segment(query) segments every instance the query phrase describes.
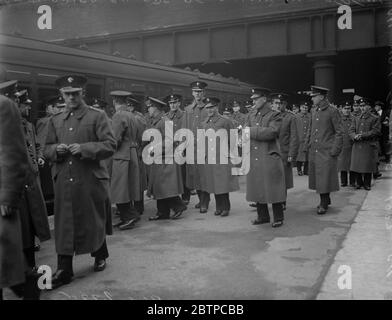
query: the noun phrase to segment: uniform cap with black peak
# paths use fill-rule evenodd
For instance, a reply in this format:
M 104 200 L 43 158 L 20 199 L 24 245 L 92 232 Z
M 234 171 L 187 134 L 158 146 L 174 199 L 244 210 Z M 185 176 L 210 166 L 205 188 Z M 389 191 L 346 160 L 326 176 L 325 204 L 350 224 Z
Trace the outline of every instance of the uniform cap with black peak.
M 206 103 L 205 108 L 214 107 L 219 105 L 220 101 L 221 100 L 215 97 L 209 97 L 211 98 L 206 98 L 205 101 Z
M 18 82 L 17 80 L 10 80 L 12 81 L 8 81 L 0 83 L 0 94 L 12 98 L 14 98 L 14 94 L 17 92 L 17 88 Z
M 280 99 L 278 100 L 283 101 L 287 102 L 288 100 L 288 96 L 289 98 L 288 94 L 282 93 L 273 93 L 270 95 L 270 99 Z
M 329 89 L 324 87 L 312 85 L 311 88 L 310 96 L 324 95 L 324 96 L 328 94 L 329 90 Z
M 149 101 L 151 102 L 152 106 L 155 106 L 159 108 L 164 108 L 168 105 L 166 103 L 156 98 L 149 96 L 146 98 L 146 102 Z
M 63 92 L 65 93 L 69 93 L 81 91 L 85 86 L 87 82 L 87 78 L 83 76 L 75 75 L 69 75 L 58 78 L 55 82 L 56 86 Z
M 178 94 L 172 94 L 168 96 L 164 99 L 169 103 L 173 103 L 172 102 L 174 103 L 182 100 L 182 96 Z
M 271 90 L 270 89 L 258 87 L 259 88 L 254 88 L 251 90 L 252 96 L 249 98 L 254 99 L 259 98 L 264 96 L 266 97 L 270 95 L 271 94 Z
M 206 83 L 202 81 L 195 81 L 190 84 L 192 90 L 196 91 L 200 91 L 204 90 L 207 86 L 207 83 Z
M 19 91 L 15 92 L 14 96 L 16 97 L 17 101 L 17 102 L 25 104 L 30 104 L 33 102 L 29 98 L 27 89 L 26 89 Z

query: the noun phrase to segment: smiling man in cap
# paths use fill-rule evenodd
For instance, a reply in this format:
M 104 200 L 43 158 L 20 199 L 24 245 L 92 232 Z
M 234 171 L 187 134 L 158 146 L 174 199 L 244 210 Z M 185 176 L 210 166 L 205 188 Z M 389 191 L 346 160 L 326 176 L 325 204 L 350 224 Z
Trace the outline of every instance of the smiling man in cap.
M 103 271 L 106 266 L 106 260 L 109 256 L 106 244 L 106 234 L 112 233 L 109 193 L 109 175 L 103 160 L 113 155 L 116 147 L 116 141 L 111 130 L 108 119 L 104 112 L 86 105 L 83 99 L 82 92 L 87 80 L 84 76 L 68 75 L 55 80 L 66 105 L 64 112 L 56 114 L 49 120 L 45 151 L 45 157 L 53 163 L 53 175 L 55 194 L 55 235 L 56 249 L 58 256 L 58 266 L 52 280 L 53 289 L 70 282 L 73 276 L 72 260 L 74 255 L 90 253 L 95 258 L 94 271 Z
M 339 190 L 339 184 L 337 164 L 337 160 L 342 148 L 342 126 L 341 117 L 339 111 L 330 105 L 327 97 L 329 89 L 318 86 L 311 86 L 311 91 L 310 95 L 314 106 L 312 110 L 311 124 L 307 134 L 306 145 L 309 151 L 309 188 L 316 191 L 320 196 L 320 203 L 317 209 L 317 213 L 321 215 L 326 213 L 331 202 L 330 193 Z

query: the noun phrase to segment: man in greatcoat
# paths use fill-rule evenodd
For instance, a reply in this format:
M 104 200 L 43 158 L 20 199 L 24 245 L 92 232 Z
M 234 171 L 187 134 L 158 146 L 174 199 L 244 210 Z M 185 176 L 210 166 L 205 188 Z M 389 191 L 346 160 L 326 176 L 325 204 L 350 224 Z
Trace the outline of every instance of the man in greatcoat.
M 166 103 L 153 97 L 148 97 L 146 103 L 151 119 L 151 127 L 148 129 L 156 129 L 159 133 L 162 139 L 161 144 L 157 143 L 153 145 L 149 145 L 145 147 L 149 155 L 153 157 L 154 161 L 150 167 L 149 171 L 148 190 L 148 194 L 152 195 L 157 202 L 157 213 L 149 218 L 150 221 L 169 219 L 178 219 L 187 208 L 180 197 L 183 193 L 183 185 L 181 169 L 180 165 L 176 163 L 174 157 L 175 143 L 172 136 L 165 136 L 165 126 L 174 123 L 165 114 Z M 171 216 L 169 216 L 172 209 L 175 213 Z M 169 151 L 164 147 L 169 146 Z
M 354 172 L 350 170 L 351 159 L 351 155 L 352 151 L 353 141 L 350 136 L 349 132 L 353 119 L 351 115 L 351 104 L 348 100 L 342 104 L 342 126 L 343 142 L 342 151 L 338 158 L 338 170 L 340 173 L 341 186 L 346 187 L 349 183 L 351 187 L 355 187 L 356 178 Z
M 127 100 L 128 109 L 134 116 L 136 121 L 137 129 L 137 147 L 136 149 L 138 157 L 138 162 L 136 170 L 138 171 L 138 175 L 137 180 L 139 184 L 137 190 L 138 188 L 139 195 L 138 200 L 133 200 L 133 205 L 140 215 L 144 213 L 144 191 L 147 190 L 147 180 L 146 167 L 143 161 L 142 156 L 142 151 L 144 146 L 144 142 L 142 140 L 142 136 L 147 127 L 147 122 L 145 116 L 140 112 L 136 110 L 136 106 L 140 103 L 132 97 L 128 97 Z
M 308 101 L 302 101 L 300 104 L 300 111 L 297 115 L 297 127 L 299 139 L 299 146 L 297 159 L 296 164 L 297 162 L 297 172 L 299 176 L 308 175 L 308 152 L 306 147 L 305 149 L 305 141 L 310 122 L 310 118 L 311 116 L 309 112 L 310 107 Z
M 181 128 L 184 114 L 184 112 L 181 108 L 182 100 L 182 96 L 178 94 L 174 94 L 167 96 L 166 100 L 171 110 L 165 115 L 173 122 L 173 131 L 175 132 Z M 186 164 L 182 164 L 181 167 L 182 176 L 184 189 L 184 193 L 182 195 L 182 200 L 186 206 L 190 203 L 191 191 L 186 185 Z M 180 142 L 175 142 L 175 148 Z
M 234 123 L 235 127 L 244 127 L 246 119 L 246 114 L 242 113 L 241 110 L 241 106 L 239 102 L 235 100 L 233 103 L 233 112 L 231 116 L 232 119 Z
M 137 141 L 138 133 L 138 127 L 136 118 L 129 110 L 127 102 L 127 98 L 131 96 L 131 93 L 127 91 L 113 91 L 109 94 L 112 96 L 114 106 L 116 111 L 112 119 L 112 125 L 113 131 L 117 144 L 117 149 L 113 156 L 113 161 L 112 174 L 110 183 L 111 187 L 111 202 L 115 203 L 120 214 L 120 221 L 114 225 L 121 230 L 127 230 L 133 228 L 140 219 L 140 215 L 133 205 L 133 201 L 139 201 L 141 196 L 140 185 L 140 171 L 137 151 L 138 145 Z
M 205 89 L 208 85 L 204 82 L 200 81 L 196 81 L 191 83 L 192 94 L 194 98 L 193 102 L 185 108 L 185 113 L 183 117 L 182 127 L 192 131 L 194 139 L 194 163 L 186 163 L 186 184 L 189 189 L 197 191 L 199 202 L 195 207 L 200 209 L 200 213 L 204 214 L 207 212 L 210 200 L 210 195 L 206 192 L 201 190 L 200 176 L 203 164 L 197 164 L 197 156 L 198 152 L 197 147 L 197 129 L 200 129 L 202 123 L 207 117 L 207 111 L 205 108 Z
M 320 203 L 317 209 L 317 213 L 321 215 L 326 213 L 331 202 L 330 193 L 339 190 L 339 184 L 337 164 L 337 160 L 342 148 L 342 130 L 341 117 L 338 110 L 330 105 L 327 96 L 329 89 L 317 86 L 311 86 L 312 89 L 311 94 L 313 105 L 311 121 L 307 136 L 306 142 L 309 152 L 309 188 L 316 191 L 320 196 Z
M 250 154 L 245 156 L 250 156 L 250 170 L 247 175 L 247 180 L 246 201 L 255 202 L 257 207 L 257 219 L 252 222 L 256 225 L 270 222 L 270 218 L 268 208 L 268 203 L 272 204 L 273 216 L 273 220 L 272 227 L 279 227 L 283 225 L 284 215 L 283 207 L 282 203 L 286 201 L 286 191 L 283 161 L 279 145 L 279 131 L 282 120 L 278 112 L 273 111 L 267 101 L 267 97 L 271 93 L 269 89 L 261 88 L 252 89 L 251 100 L 253 98 L 254 106 L 247 116 L 246 127 L 250 127 L 250 136 L 245 136 L 245 140 L 250 138 Z
M 70 75 L 57 79 L 56 83 L 66 103 L 65 111 L 55 115 L 49 120 L 45 151 L 44 156 L 53 163 L 52 174 L 55 192 L 55 239 L 58 262 L 57 270 L 52 279 L 52 289 L 71 282 L 73 275 L 72 261 L 74 255 L 90 253 L 95 258 L 94 271 L 103 271 L 106 266 L 106 260 L 109 255 L 106 243 L 106 234 L 112 233 L 109 191 L 109 175 L 103 160 L 113 155 L 116 147 L 116 143 L 106 114 L 102 111 L 86 105 L 81 94 L 87 81 L 84 76 Z
M 25 183 L 26 174 L 29 166 L 19 110 L 13 101 L 5 96 L 6 92 L 11 86 L 13 89 L 17 81 L 8 81 L 0 84 L 0 300 L 2 300 L 2 289 L 24 283 L 26 279 L 25 274 L 26 269 L 23 251 L 23 245 L 20 218 L 20 214 L 18 207 Z
M 38 141 L 33 125 L 28 121 L 30 114 L 30 108 L 31 101 L 28 96 L 27 90 L 22 90 L 15 93 L 16 98 L 22 118 L 22 126 L 25 138 L 28 157 L 30 166 L 26 176 L 24 190 L 20 204 L 20 208 L 24 249 L 24 252 L 29 268 L 33 269 L 36 268 L 35 253 L 35 236 L 42 242 L 51 239 L 46 207 L 40 183 L 39 174 L 39 167 L 42 167 L 45 163 L 42 151 L 42 147 Z
M 206 163 L 203 167 L 201 179 L 202 190 L 215 195 L 215 201 L 216 205 L 215 216 L 228 217 L 231 206 L 229 197 L 229 193 L 239 189 L 238 178 L 232 175 L 232 167 L 230 154 L 230 150 L 237 147 L 236 141 L 230 141 L 230 130 L 235 128 L 232 121 L 224 116 L 220 115 L 218 110 L 220 101 L 218 98 L 206 98 L 206 107 L 208 114 L 207 118 L 202 123 L 202 127 L 206 132 Z M 210 130 L 217 137 L 210 137 L 207 130 Z M 213 163 L 209 163 L 210 158 Z
M 371 113 L 371 105 L 369 100 L 365 98 L 361 98 L 359 102 L 362 112 L 361 116 L 353 119 L 349 132 L 350 136 L 354 143 L 352 149 L 350 170 L 356 172 L 357 182 L 357 189 L 360 189 L 362 185 L 366 191 L 371 189 L 371 181 L 372 173 L 376 171 L 377 167 L 377 158 L 376 154 L 378 151 L 378 140 L 381 130 L 381 126 L 379 117 Z
M 293 175 L 292 168 L 292 163 L 295 163 L 298 153 L 299 143 L 296 118 L 294 114 L 288 109 L 287 111 L 288 95 L 283 93 L 276 93 L 271 95 L 272 103 L 272 109 L 280 113 L 282 120 L 279 133 L 279 141 L 281 153 L 285 171 L 285 179 L 286 191 L 294 187 Z M 286 202 L 283 203 L 283 210 L 287 209 L 286 208 Z

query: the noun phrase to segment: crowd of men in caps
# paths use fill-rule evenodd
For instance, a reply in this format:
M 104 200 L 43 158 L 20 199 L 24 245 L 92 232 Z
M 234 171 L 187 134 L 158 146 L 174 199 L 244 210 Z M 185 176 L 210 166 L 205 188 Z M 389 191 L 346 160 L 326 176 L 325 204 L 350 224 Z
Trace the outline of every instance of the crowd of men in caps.
M 183 107 L 181 95 L 173 94 L 162 100 L 147 96 L 144 102 L 148 113 L 143 114 L 136 110 L 139 102 L 128 91 L 112 91 L 111 95 L 115 113 L 108 113 L 108 103 L 94 98 L 89 107 L 84 100 L 83 92 L 87 79 L 81 76 L 69 75 L 55 81 L 61 93 L 47 103 L 47 116 L 38 120 L 36 128 L 28 121 L 31 104 L 27 91 L 18 89 L 17 80 L 0 83 L 0 201 L 1 207 L 0 230 L 0 288 L 8 287 L 19 297 L 26 299 L 39 299 L 40 293 L 37 283 L 38 274 L 35 257 L 39 247 L 35 240 L 45 241 L 51 238 L 42 188 L 47 188 L 41 176 L 49 173 L 54 195 L 54 234 L 58 265 L 52 279 L 52 290 L 69 283 L 74 277 L 72 263 L 74 255 L 90 253 L 94 260 L 93 271 L 104 271 L 109 254 L 105 238 L 116 228 L 120 230 L 131 230 L 139 221 L 144 209 L 144 194 L 156 200 L 156 212 L 147 220 L 179 219 L 188 206 L 191 195 L 197 195 L 199 201 L 196 205 L 201 215 L 208 212 L 211 193 L 215 198 L 215 217 L 220 218 L 229 216 L 230 208 L 229 193 L 239 189 L 238 177 L 231 174 L 232 164 L 187 164 L 167 163 L 146 165 L 142 159 L 142 151 L 148 142 L 142 140 L 143 132 L 149 128 L 158 129 L 164 137 L 165 123 L 172 121 L 175 130 L 185 127 L 196 134 L 197 129 L 228 130 L 250 128 L 243 139 L 250 142 L 250 170 L 246 176 L 246 200 L 257 209 L 257 218 L 251 222 L 255 225 L 270 223 L 274 228 L 282 226 L 286 207 L 287 190 L 294 187 L 293 174 L 295 167 L 298 175 L 309 175 L 309 188 L 319 194 L 320 202 L 314 212 L 320 215 L 326 214 L 331 203 L 330 193 L 338 191 L 340 186 L 370 190 L 372 178 L 376 179 L 381 175 L 378 171 L 379 158 L 389 163 L 389 112 L 381 102 L 373 103 L 364 97 L 356 96 L 338 106 L 332 105 L 328 100 L 328 88 L 314 86 L 302 96 L 304 100 L 297 106 L 288 104 L 289 96 L 282 93 L 274 93 L 265 88 L 254 88 L 250 94 L 251 101 L 242 105 L 238 102 L 221 110 L 219 98 L 206 97 L 206 83 L 199 81 L 191 83 L 193 103 Z M 267 208 L 272 204 L 272 222 Z M 229 141 L 217 141 L 216 149 L 219 154 L 219 144 Z M 113 203 L 118 211 L 112 215 Z M 155 148 L 148 151 L 154 156 Z

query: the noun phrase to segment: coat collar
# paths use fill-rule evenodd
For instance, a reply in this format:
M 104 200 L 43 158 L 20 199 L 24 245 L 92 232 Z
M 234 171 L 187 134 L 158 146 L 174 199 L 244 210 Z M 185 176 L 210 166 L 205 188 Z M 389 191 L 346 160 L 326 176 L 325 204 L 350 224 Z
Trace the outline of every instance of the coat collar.
M 259 108 L 255 109 L 256 111 L 256 115 L 258 115 L 258 114 L 262 116 L 266 115 L 268 113 L 272 110 L 269 104 L 267 102 L 265 103 L 261 106 Z
M 363 112 L 360 117 L 360 118 L 365 119 L 369 118 L 371 115 L 371 111 L 366 111 L 368 112 Z
M 198 103 L 194 100 L 192 106 L 193 110 L 194 109 L 197 107 L 200 109 L 204 109 L 204 108 L 206 104 L 207 103 L 201 102 L 200 104 L 196 104 Z
M 63 113 L 63 115 L 64 119 L 68 119 L 71 113 L 74 113 L 77 119 L 81 119 L 87 112 L 89 107 L 84 103 L 83 103 L 76 109 L 66 109 Z
M 316 111 L 324 110 L 330 106 L 328 99 L 325 99 L 321 101 L 316 107 Z
M 171 120 L 176 117 L 176 118 L 180 118 L 182 115 L 182 110 L 177 109 L 177 110 L 174 111 L 170 110 L 167 114 L 168 118 Z
M 215 123 L 219 120 L 220 116 L 217 112 L 216 114 L 215 114 L 212 116 L 207 117 L 205 121 L 206 121 L 206 123 L 210 122 L 211 119 L 211 122 Z
M 154 126 L 161 120 L 164 114 L 163 112 L 160 112 L 158 113 L 152 117 L 151 118 L 151 124 Z

